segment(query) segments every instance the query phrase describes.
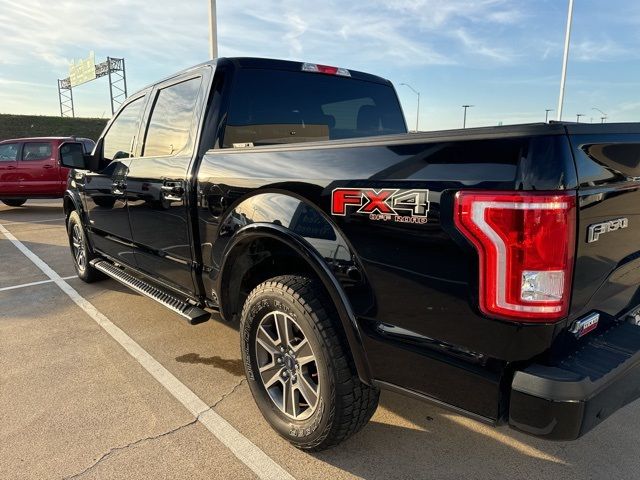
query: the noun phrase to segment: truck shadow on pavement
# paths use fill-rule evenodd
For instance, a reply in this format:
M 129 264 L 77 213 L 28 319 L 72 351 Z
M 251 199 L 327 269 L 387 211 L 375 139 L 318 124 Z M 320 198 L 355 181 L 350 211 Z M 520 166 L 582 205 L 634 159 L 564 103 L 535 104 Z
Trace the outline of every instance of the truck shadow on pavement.
M 635 447 L 640 427 L 640 405 L 629 405 L 584 437 L 574 442 L 549 442 L 519 433 L 505 426 L 495 427 L 483 424 L 428 404 L 405 398 L 394 393 L 383 392 L 379 409 L 370 423 L 360 432 L 338 448 L 315 454 L 317 459 L 366 479 L 417 478 L 452 479 L 470 478 L 541 479 L 568 479 L 600 478 L 640 479 L 640 464 Z
M 640 423 L 640 402 L 625 407 L 584 437 L 574 442 L 554 442 L 538 439 L 513 430 L 506 426 L 495 427 L 483 424 L 433 405 L 383 390 L 379 408 L 370 422 L 358 433 L 338 447 L 311 455 L 318 460 L 359 477 L 367 479 L 490 479 L 578 479 L 593 478 L 640 479 L 640 464 L 636 448 Z M 202 356 L 196 353 L 183 355 L 175 360 L 206 364 L 225 369 L 224 365 L 235 364 L 234 360 Z M 238 322 L 228 323 L 213 314 L 212 323 L 221 323 L 238 329 Z M 237 360 L 238 374 L 242 374 L 242 362 Z

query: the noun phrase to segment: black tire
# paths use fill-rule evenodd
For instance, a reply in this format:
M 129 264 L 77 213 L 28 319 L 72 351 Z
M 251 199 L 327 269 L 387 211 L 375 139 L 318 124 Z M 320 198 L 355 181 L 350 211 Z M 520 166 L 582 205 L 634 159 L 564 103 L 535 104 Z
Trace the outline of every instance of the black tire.
M 359 378 L 346 340 L 341 330 L 335 309 L 320 284 L 308 278 L 290 275 L 271 278 L 257 286 L 249 295 L 243 307 L 240 324 L 242 355 L 249 386 L 254 398 L 264 417 L 278 433 L 299 449 L 318 451 L 337 445 L 361 429 L 369 420 L 377 408 L 379 396 L 379 390 L 362 383 Z M 263 347 L 265 335 L 271 331 L 270 348 L 274 348 L 282 336 L 265 322 L 271 321 L 275 324 L 288 317 L 293 326 L 289 336 L 294 337 L 292 342 L 311 347 L 312 355 L 303 358 L 315 358 L 311 364 L 315 371 L 315 378 L 302 370 L 308 366 L 298 365 L 295 355 L 286 359 L 286 353 L 269 354 L 267 349 Z M 276 394 L 281 388 L 284 399 L 288 383 L 292 392 L 292 401 L 305 415 L 312 404 L 304 398 L 302 388 L 293 386 L 297 377 L 298 384 L 302 386 L 303 375 L 305 379 L 317 379 L 317 395 L 314 406 L 306 418 L 294 418 L 283 410 L 287 403 L 283 400 L 279 406 L 274 398 L 274 387 Z M 271 371 L 281 373 L 268 391 L 261 375 L 271 375 Z M 302 348 L 294 345 L 292 352 L 302 352 Z M 289 372 L 289 380 L 284 380 L 285 370 Z M 259 326 L 262 344 L 257 340 Z M 260 363 L 263 370 L 270 373 L 260 373 Z M 294 405 L 293 410 L 294 416 L 298 408 Z
M 86 239 L 86 234 L 78 214 L 75 210 L 70 213 L 67 223 L 67 227 L 69 242 L 75 269 L 79 278 L 88 283 L 104 278 L 103 274 L 91 266 L 89 262 L 97 257 L 91 252 Z M 79 260 L 82 256 L 83 260 Z
M 28 199 L 6 199 L 1 201 L 8 206 L 15 207 L 19 207 L 25 204 L 27 200 Z

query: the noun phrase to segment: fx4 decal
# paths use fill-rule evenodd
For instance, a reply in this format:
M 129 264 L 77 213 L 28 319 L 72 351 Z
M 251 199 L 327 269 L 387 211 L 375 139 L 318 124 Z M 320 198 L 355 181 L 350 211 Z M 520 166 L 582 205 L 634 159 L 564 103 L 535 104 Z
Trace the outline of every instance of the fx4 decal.
M 338 216 L 346 216 L 349 211 L 355 210 L 355 213 L 368 215 L 371 220 L 392 221 L 403 223 L 416 223 L 420 224 L 427 223 L 427 215 L 429 210 L 428 189 L 413 189 L 409 190 L 395 189 L 337 188 L 332 191 L 331 214 Z

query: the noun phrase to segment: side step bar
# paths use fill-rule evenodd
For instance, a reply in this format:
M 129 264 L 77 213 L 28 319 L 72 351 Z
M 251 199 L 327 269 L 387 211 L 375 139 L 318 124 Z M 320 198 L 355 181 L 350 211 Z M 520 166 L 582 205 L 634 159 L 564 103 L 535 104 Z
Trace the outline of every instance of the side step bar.
M 169 293 L 138 278 L 115 266 L 106 260 L 98 259 L 94 259 L 89 263 L 95 268 L 110 277 L 128 287 L 158 302 L 187 319 L 189 323 L 193 325 L 205 322 L 210 318 L 211 314 L 204 310 L 188 303 Z

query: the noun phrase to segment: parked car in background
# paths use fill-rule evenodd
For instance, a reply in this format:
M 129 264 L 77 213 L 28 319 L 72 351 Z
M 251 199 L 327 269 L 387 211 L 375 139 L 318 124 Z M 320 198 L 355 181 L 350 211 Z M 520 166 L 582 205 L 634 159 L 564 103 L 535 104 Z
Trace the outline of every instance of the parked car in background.
M 61 137 L 38 137 L 6 140 L 0 142 L 0 200 L 7 205 L 17 207 L 23 205 L 29 198 L 62 198 L 66 189 L 68 169 L 59 165 L 58 158 L 58 146 L 65 141 L 74 140 L 82 143 L 86 153 L 91 153 L 95 144 L 93 140 L 85 138 Z

